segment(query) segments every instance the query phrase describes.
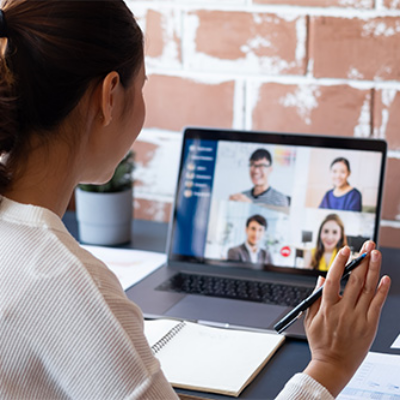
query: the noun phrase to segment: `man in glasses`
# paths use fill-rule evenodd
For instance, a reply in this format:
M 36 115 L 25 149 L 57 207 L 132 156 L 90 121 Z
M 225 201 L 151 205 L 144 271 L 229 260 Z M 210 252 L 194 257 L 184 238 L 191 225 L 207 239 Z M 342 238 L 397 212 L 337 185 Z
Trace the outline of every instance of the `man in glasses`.
M 233 201 L 250 202 L 275 206 L 280 207 L 289 207 L 290 203 L 290 198 L 287 196 L 271 187 L 269 183 L 269 176 L 273 169 L 272 164 L 272 158 L 270 152 L 265 149 L 257 149 L 251 156 L 249 162 L 249 169 L 251 181 L 255 185 L 252 189 L 239 193 L 231 195 L 229 199 Z

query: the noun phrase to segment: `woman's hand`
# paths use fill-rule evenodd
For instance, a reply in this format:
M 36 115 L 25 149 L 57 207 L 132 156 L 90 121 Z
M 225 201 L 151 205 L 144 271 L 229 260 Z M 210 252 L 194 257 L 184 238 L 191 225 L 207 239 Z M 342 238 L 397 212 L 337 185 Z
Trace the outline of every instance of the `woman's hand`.
M 381 262 L 381 253 L 375 249 L 375 244 L 369 241 L 364 244 L 362 252 L 369 252 L 368 256 L 351 274 L 342 297 L 340 293 L 340 281 L 347 261 L 350 255 L 350 250 L 347 246 L 340 250 L 326 277 L 322 298 L 309 309 L 305 321 L 305 326 L 312 356 L 309 364 L 304 372 L 319 382 L 328 389 L 333 396 L 337 396 L 355 373 L 368 352 L 375 337 L 382 308 L 387 296 L 390 286 L 390 278 L 385 276 L 379 281 Z M 325 279 L 321 278 L 318 283 L 319 287 Z

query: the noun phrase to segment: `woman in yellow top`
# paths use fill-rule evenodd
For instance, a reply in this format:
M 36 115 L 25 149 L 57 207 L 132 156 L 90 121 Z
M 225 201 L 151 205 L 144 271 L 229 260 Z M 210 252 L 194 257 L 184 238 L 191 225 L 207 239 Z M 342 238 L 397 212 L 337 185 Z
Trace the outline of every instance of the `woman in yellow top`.
M 322 271 L 328 271 L 339 250 L 347 244 L 347 241 L 344 229 L 344 224 L 337 214 L 328 214 L 322 222 L 319 229 L 316 248 L 311 251 L 311 257 L 310 268 Z

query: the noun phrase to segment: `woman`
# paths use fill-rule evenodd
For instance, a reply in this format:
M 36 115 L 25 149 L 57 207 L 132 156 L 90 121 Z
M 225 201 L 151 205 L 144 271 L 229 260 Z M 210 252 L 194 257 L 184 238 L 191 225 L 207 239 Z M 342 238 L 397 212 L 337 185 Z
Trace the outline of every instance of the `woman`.
M 166 380 L 144 337 L 142 315 L 138 307 L 127 299 L 117 279 L 104 264 L 80 247 L 63 225 L 61 219 L 77 183 L 103 183 L 110 179 L 116 166 L 128 151 L 142 127 L 145 113 L 142 92 L 145 76 L 143 61 L 143 36 L 131 13 L 122 0 L 78 1 L 48 0 L 44 1 L 8 0 L 3 3 L 0 13 L 0 239 L 0 392 L 3 399 L 177 399 L 176 395 Z M 302 390 L 298 399 L 331 398 L 343 388 L 365 356 L 373 340 L 380 312 L 389 288 L 389 278 L 384 278 L 376 291 L 357 286 L 351 289 L 367 299 L 357 313 L 339 297 L 339 282 L 347 256 L 345 252 L 338 256 L 327 280 L 331 282 L 321 301 L 311 308 L 306 322 L 313 358 L 304 373 L 294 377 L 280 395 L 286 399 Z M 380 252 L 372 251 L 370 259 L 354 272 L 362 284 L 374 289 L 379 280 Z M 344 313 L 358 329 L 341 330 L 340 321 Z M 345 343 L 358 343 L 349 351 Z M 328 330 L 321 330 L 321 323 L 330 325 Z M 361 329 L 364 333 L 361 339 L 355 335 Z M 327 309 L 328 321 L 320 310 Z M 331 382 L 331 374 L 341 376 Z M 333 335 L 339 339 L 330 346 Z M 364 318 L 369 311 L 371 318 Z
M 334 188 L 326 192 L 318 208 L 328 209 L 332 209 L 362 212 L 362 196 L 360 192 L 349 184 L 348 179 L 351 173 L 349 161 L 345 158 L 341 157 L 334 159 L 330 166 L 332 181 Z
M 305 261 L 305 265 L 310 265 L 311 268 L 326 272 L 331 266 L 340 249 L 347 245 L 347 241 L 344 228 L 344 224 L 337 214 L 328 214 L 322 222 L 319 229 L 316 248 L 311 251 L 311 261 Z

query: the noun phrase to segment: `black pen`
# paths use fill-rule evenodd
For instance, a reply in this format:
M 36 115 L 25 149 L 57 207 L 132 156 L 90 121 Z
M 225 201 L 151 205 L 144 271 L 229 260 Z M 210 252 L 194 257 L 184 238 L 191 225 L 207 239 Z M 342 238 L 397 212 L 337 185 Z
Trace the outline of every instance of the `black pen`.
M 291 325 L 301 316 L 303 312 L 307 309 L 317 300 L 321 297 L 324 285 L 323 285 L 300 303 L 283 318 L 278 322 L 274 325 L 274 329 L 279 333 L 281 333 Z M 358 266 L 367 255 L 368 253 L 366 252 L 350 262 L 345 268 L 343 273 L 342 280 L 349 276 L 350 272 Z

